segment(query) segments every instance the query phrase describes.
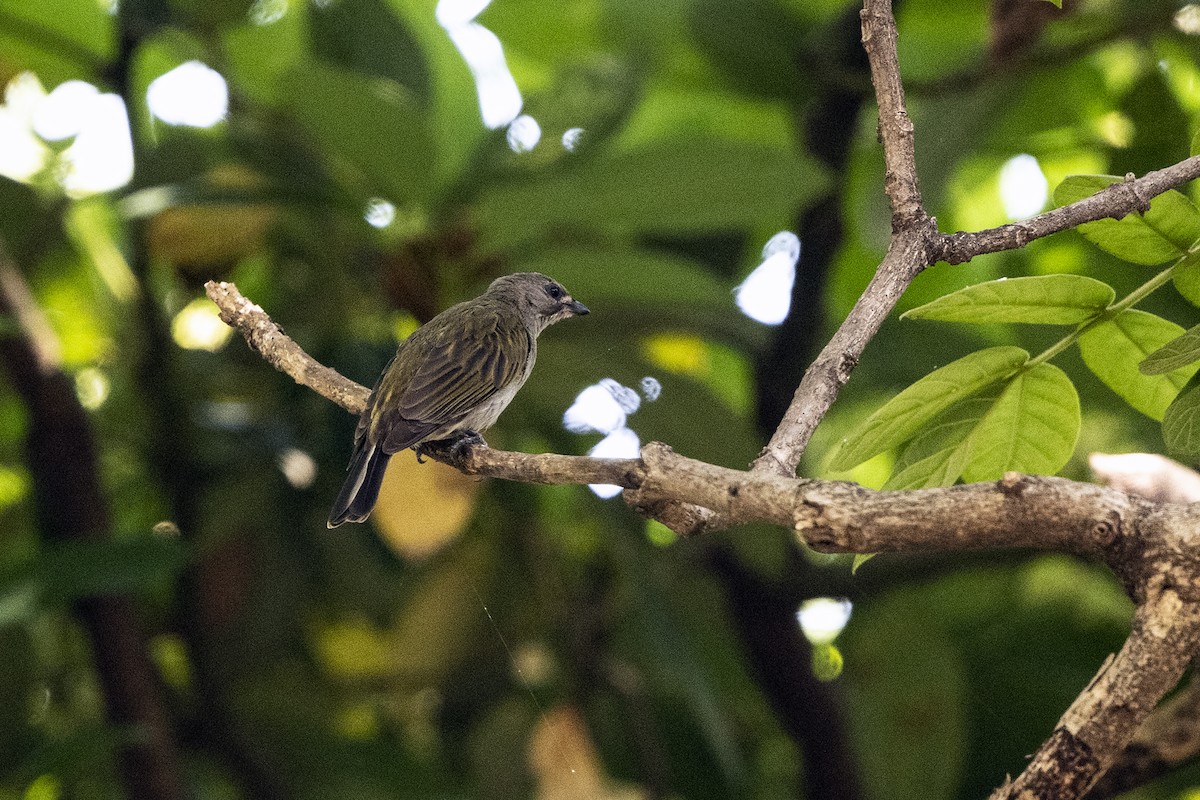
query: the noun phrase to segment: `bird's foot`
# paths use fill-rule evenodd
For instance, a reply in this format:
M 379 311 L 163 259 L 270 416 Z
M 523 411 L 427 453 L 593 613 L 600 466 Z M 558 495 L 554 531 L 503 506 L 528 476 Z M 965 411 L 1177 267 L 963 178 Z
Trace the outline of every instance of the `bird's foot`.
M 456 433 L 451 437 L 445 439 L 435 440 L 420 443 L 413 448 L 419 463 L 424 463 L 426 456 L 455 467 L 459 469 L 470 453 L 472 448 L 478 446 L 486 446 L 486 442 L 480 434 L 473 430 L 465 430 Z

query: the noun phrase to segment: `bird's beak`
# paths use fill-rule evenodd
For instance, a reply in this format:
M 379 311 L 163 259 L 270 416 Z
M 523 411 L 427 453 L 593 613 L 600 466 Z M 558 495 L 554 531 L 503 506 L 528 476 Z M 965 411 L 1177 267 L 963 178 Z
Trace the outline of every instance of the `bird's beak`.
M 588 308 L 578 301 L 573 300 L 565 306 L 570 312 L 576 315 L 585 315 L 590 313 Z

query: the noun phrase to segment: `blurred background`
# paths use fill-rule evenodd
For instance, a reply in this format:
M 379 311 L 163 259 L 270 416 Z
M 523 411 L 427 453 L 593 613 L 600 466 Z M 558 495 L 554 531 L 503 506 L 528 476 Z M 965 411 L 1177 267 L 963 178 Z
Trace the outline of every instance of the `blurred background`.
M 0 798 L 936 798 L 979 797 L 1017 771 L 1127 631 L 1131 606 L 1107 571 L 1058 555 L 1024 553 L 874 558 L 852 576 L 849 559 L 805 553 L 784 530 L 749 527 L 686 541 L 632 513 L 609 487 L 542 487 L 468 479 L 443 466 L 397 457 L 370 523 L 327 531 L 324 522 L 348 458 L 355 419 L 269 367 L 219 320 L 201 285 L 231 279 L 318 360 L 369 386 L 403 337 L 445 306 L 478 293 L 496 274 L 535 269 L 559 279 L 594 313 L 546 333 L 534 375 L 487 439 L 509 450 L 626 456 L 657 439 L 690 456 L 742 469 L 771 435 L 806 365 L 870 279 L 890 233 L 874 108 L 855 4 L 838 0 L 80 0 L 0 0 L 0 311 Z M 985 227 L 1037 214 L 1066 174 L 1144 172 L 1185 158 L 1200 108 L 1200 6 L 1159 0 L 997 1 L 898 1 L 901 54 L 925 199 L 944 231 Z M 902 386 L 981 345 L 1016 343 L 1036 351 L 1058 337 L 1052 331 L 890 321 L 809 448 L 801 474 L 882 484 L 891 453 L 837 476 L 822 467 L 831 444 Z M 1005 275 L 1087 272 L 1127 292 L 1150 276 L 1066 232 L 1017 251 L 926 271 L 899 305 L 908 309 L 961 286 Z M 1161 451 L 1159 426 L 1124 405 L 1067 353 L 1057 360 L 1081 390 L 1085 428 L 1067 476 L 1085 479 L 1088 452 Z M 1191 768 L 1138 793 L 1145 798 L 1200 798 L 1200 772 Z M 1196 311 L 1165 292 L 1143 305 L 1190 328 Z

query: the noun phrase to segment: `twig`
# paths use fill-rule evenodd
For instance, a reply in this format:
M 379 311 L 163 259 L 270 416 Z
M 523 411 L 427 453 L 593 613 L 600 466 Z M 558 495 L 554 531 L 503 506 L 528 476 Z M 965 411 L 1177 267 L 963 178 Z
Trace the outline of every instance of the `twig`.
M 1066 206 L 1060 207 L 1026 220 L 976 232 L 962 232 L 940 235 L 938 244 L 932 249 L 937 259 L 952 264 L 963 263 L 984 254 L 1020 248 L 1032 241 L 1090 222 L 1108 218 L 1120 219 L 1130 213 L 1143 212 L 1148 209 L 1150 199 L 1200 176 L 1200 156 L 1193 156 L 1168 167 L 1148 173 L 1139 179 L 1127 174 L 1125 181 L 1114 184 L 1093 195 Z

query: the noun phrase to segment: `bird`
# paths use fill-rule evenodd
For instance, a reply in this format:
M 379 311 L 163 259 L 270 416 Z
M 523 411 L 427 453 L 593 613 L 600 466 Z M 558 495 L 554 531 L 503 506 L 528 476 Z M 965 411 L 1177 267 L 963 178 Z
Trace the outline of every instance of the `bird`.
M 537 356 L 537 338 L 545 328 L 563 319 L 590 313 L 558 282 L 540 273 L 528 272 L 505 275 L 494 280 L 482 295 L 450 307 L 431 319 L 399 344 L 396 352 L 375 384 L 357 424 L 347 476 L 329 515 L 328 528 L 367 519 L 376 502 L 389 457 L 408 448 L 416 450 L 419 460 L 426 447 L 441 444 L 483 443 L 480 433 L 493 424 L 531 374 Z

